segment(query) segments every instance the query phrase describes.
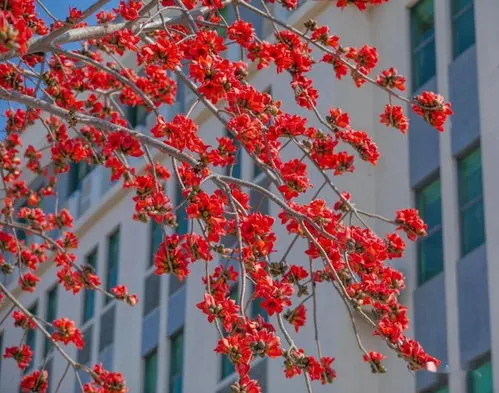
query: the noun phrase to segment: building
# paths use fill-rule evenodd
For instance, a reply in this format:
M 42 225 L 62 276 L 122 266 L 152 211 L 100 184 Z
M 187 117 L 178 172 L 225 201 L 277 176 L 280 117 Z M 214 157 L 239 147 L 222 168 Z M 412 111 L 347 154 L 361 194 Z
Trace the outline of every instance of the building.
M 499 271 L 494 255 L 499 255 L 499 226 L 493 205 L 499 198 L 499 183 L 495 171 L 499 166 L 499 141 L 495 117 L 495 94 L 499 89 L 499 3 L 494 0 L 394 0 L 363 15 L 353 10 L 338 11 L 330 1 L 306 1 L 293 13 L 282 15 L 297 26 L 312 17 L 341 35 L 344 45 L 371 44 L 379 49 L 382 67 L 393 66 L 409 77 L 411 94 L 430 89 L 450 98 L 456 113 L 441 135 L 413 115 L 408 138 L 378 123 L 378 116 L 386 102 L 386 96 L 374 88 L 355 89 L 349 81 L 336 82 L 330 68 L 319 64 L 315 80 L 321 84 L 320 110 L 339 105 L 351 114 L 355 128 L 368 130 L 379 146 L 382 157 L 376 168 L 359 165 L 355 175 L 341 178 L 338 185 L 352 193 L 353 200 L 364 209 L 391 217 L 398 208 L 418 206 L 429 225 L 429 237 L 410 248 L 398 265 L 407 277 L 408 286 L 402 298 L 412 312 L 413 333 L 428 351 L 444 361 L 438 373 L 421 372 L 414 376 L 364 328 L 366 347 L 389 354 L 386 375 L 372 375 L 356 347 L 347 314 L 337 296 L 329 292 L 319 295 L 321 338 L 325 353 L 336 357 L 337 382 L 327 387 L 314 386 L 315 392 L 417 392 L 488 393 L 499 390 L 499 332 L 499 291 L 492 283 Z M 103 168 L 91 170 L 82 166 L 61 181 L 61 198 L 77 219 L 75 230 L 80 239 L 79 257 L 95 267 L 107 288 L 122 282 L 141 297 L 135 310 L 90 292 L 74 297 L 55 286 L 54 268 L 47 264 L 36 294 L 21 294 L 22 302 L 42 317 L 66 316 L 78 322 L 89 345 L 75 357 L 83 364 L 102 361 L 106 367 L 124 372 L 131 392 L 226 393 L 233 380 L 230 366 L 213 351 L 218 335 L 194 306 L 202 297 L 201 270 L 194 268 L 187 285 L 165 276 L 156 277 L 151 266 L 151 251 L 157 246 L 160 234 L 154 226 L 139 224 L 131 220 L 132 200 L 118 185 L 110 184 Z M 303 379 L 285 380 L 280 360 L 256 362 L 253 372 L 268 393 L 305 392 Z M 301 112 L 289 98 L 288 79 L 283 75 L 276 77 L 271 69 L 251 74 L 252 83 L 261 90 L 270 89 L 286 110 Z M 67 364 L 49 351 L 40 333 L 31 333 L 24 339 L 37 349 L 34 364 L 42 364 L 47 353 L 46 366 L 52 372 L 51 393 Z M 13 361 L 0 360 L 0 392 L 17 392 L 20 374 Z M 199 109 L 195 117 L 207 139 L 219 135 L 224 131 L 208 113 Z M 265 181 L 243 153 L 237 170 L 242 178 Z M 20 330 L 1 326 L 0 345 L 17 345 L 22 338 Z M 71 372 L 61 386 L 61 393 L 78 391 L 79 384 Z M 136 111 L 131 115 L 137 127 L 149 128 L 152 121 Z M 297 338 L 304 347 L 313 345 L 310 325 Z M 179 92 L 179 104 L 168 111 L 185 110 L 189 96 Z M 275 216 L 277 209 L 271 204 L 263 207 Z M 373 223 L 377 231 L 388 230 L 383 224 Z M 170 189 L 172 198 L 179 198 L 174 184 Z M 36 133 L 26 134 L 37 144 Z M 320 195 L 334 202 L 334 195 Z M 267 33 L 269 26 L 259 25 Z

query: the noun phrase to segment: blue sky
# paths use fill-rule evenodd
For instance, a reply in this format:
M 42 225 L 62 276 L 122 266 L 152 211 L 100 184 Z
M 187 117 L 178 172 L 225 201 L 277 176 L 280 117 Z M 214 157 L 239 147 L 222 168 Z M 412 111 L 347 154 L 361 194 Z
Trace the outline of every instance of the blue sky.
M 83 10 L 96 2 L 96 0 L 42 0 L 45 5 L 51 12 L 54 16 L 62 20 L 64 20 L 68 14 L 70 6 Z M 0 101 L 0 140 L 4 134 L 5 120 L 4 113 L 8 106 L 5 101 Z M 39 16 L 44 19 L 49 26 L 52 22 L 52 21 L 43 10 L 38 7 L 37 8 Z M 120 0 L 111 0 L 103 9 L 109 9 L 117 6 Z M 92 24 L 96 21 L 91 17 L 88 22 Z

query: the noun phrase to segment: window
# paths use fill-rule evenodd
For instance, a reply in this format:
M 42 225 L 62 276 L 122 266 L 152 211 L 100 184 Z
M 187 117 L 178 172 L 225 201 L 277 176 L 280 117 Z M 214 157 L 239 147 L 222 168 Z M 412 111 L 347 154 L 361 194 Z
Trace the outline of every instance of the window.
M 46 322 L 52 323 L 57 317 L 57 286 L 53 287 L 47 294 L 46 315 Z M 45 337 L 44 346 L 44 356 L 46 356 L 51 348 L 52 344 L 51 340 Z M 54 329 L 51 328 L 46 329 L 50 332 Z
M 183 334 L 183 330 L 170 337 L 170 361 L 169 384 L 169 393 L 182 393 L 182 389 L 183 359 L 183 343 L 184 339 Z
M 415 6 L 411 8 L 411 46 L 412 68 L 412 84 L 413 90 L 416 90 L 435 75 L 436 71 L 435 36 L 434 23 L 434 4 L 433 0 L 420 0 Z
M 119 252 L 120 244 L 120 232 L 118 228 L 117 230 L 108 237 L 108 253 L 107 268 L 106 289 L 109 291 L 115 286 L 117 285 L 118 277 Z M 106 304 L 112 299 L 106 296 Z
M 144 368 L 144 382 L 143 393 L 156 393 L 157 385 L 157 349 L 154 349 L 152 352 L 145 356 L 143 360 Z
M 486 363 L 475 369 L 468 374 L 468 393 L 493 393 L 493 380 L 491 363 L 490 361 Z
M 462 256 L 467 254 L 485 242 L 484 214 L 481 161 L 481 148 L 477 148 L 458 161 L 459 200 L 460 212 L 461 240 L 461 252 Z
M 2 362 L 3 354 L 3 334 L 0 334 L 0 379 L 1 377 Z
M 150 251 L 150 256 L 148 264 L 149 267 L 153 265 L 154 263 L 154 257 L 157 250 L 163 239 L 163 229 L 162 225 L 158 224 L 156 221 L 152 220 L 151 223 L 151 228 Z
M 451 3 L 452 37 L 453 41 L 453 53 L 454 59 L 475 43 L 474 6 L 474 0 L 452 0 Z
M 224 355 L 221 355 L 221 380 L 222 380 L 228 376 L 235 372 L 235 368 L 233 364 L 230 360 L 228 356 Z M 237 284 L 233 284 L 230 290 L 229 294 L 229 298 L 233 300 L 237 303 L 239 300 L 239 293 L 238 284 L 236 283 Z
M 127 114 L 127 118 L 132 128 L 135 128 L 139 125 L 146 125 L 146 121 L 148 113 L 146 107 L 141 105 L 136 105 L 138 106 L 128 107 Z
M 237 150 L 236 153 L 236 157 L 235 162 L 234 164 L 227 167 L 226 168 L 227 172 L 226 175 L 229 176 L 240 179 L 241 178 L 242 170 L 242 149 L 240 145 L 229 131 L 226 130 L 226 136 L 230 138 L 232 141 Z
M 428 226 L 428 236 L 420 239 L 418 243 L 418 281 L 420 285 L 443 271 L 443 250 L 442 227 L 441 180 L 437 179 L 419 190 L 416 195 L 417 207 L 421 216 Z
M 185 208 L 187 207 L 185 203 L 182 207 L 177 210 L 177 226 L 176 231 L 179 235 L 186 234 L 189 230 L 189 220 L 186 213 Z M 177 207 L 184 202 L 184 198 L 182 195 L 182 189 L 178 183 L 176 193 L 176 205 Z
M 29 329 L 26 334 L 26 345 L 28 345 L 31 349 L 34 355 L 35 353 L 36 355 L 36 335 L 37 329 Z M 28 311 L 33 315 L 37 315 L 38 304 L 36 302 Z M 25 373 L 26 372 L 32 368 L 34 361 L 35 356 L 33 356 L 30 365 L 25 369 Z
M 86 289 L 84 293 L 83 306 L 83 314 L 82 319 L 84 323 L 89 320 L 94 316 L 95 306 L 95 290 L 90 289 Z M 85 260 L 86 264 L 90 267 L 95 271 L 97 267 L 98 249 L 96 248 L 89 254 L 88 254 Z
M 70 171 L 69 170 L 68 194 L 66 195 L 70 196 L 74 192 L 79 189 L 81 183 L 86 176 L 92 171 L 93 167 L 85 161 L 79 161 L 81 162 L 71 164 Z

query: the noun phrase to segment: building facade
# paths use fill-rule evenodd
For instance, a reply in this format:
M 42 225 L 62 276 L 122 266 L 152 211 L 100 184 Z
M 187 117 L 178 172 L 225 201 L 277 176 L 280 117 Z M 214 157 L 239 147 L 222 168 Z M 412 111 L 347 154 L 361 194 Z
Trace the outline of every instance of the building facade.
M 378 145 L 382 156 L 376 168 L 359 165 L 355 174 L 339 179 L 338 186 L 351 192 L 353 201 L 365 210 L 391 217 L 398 208 L 416 206 L 429 225 L 429 237 L 410 247 L 404 258 L 395 264 L 407 276 L 407 288 L 401 298 L 411 309 L 412 333 L 443 365 L 437 373 L 410 373 L 401 361 L 379 344 L 367 328 L 362 328 L 367 348 L 387 353 L 387 375 L 372 375 L 356 347 L 350 321 L 341 301 L 331 292 L 319 293 L 320 334 L 324 352 L 337 358 L 334 365 L 339 377 L 332 386 L 314 386 L 314 391 L 352 393 L 366 391 L 384 393 L 413 392 L 491 393 L 499 390 L 499 346 L 499 289 L 493 285 L 499 271 L 494 255 L 499 255 L 499 221 L 495 216 L 494 203 L 499 200 L 499 138 L 494 114 L 497 106 L 494 93 L 499 91 L 499 3 L 495 0 L 396 0 L 363 14 L 348 9 L 340 12 L 330 1 L 306 1 L 295 12 L 279 14 L 298 26 L 311 17 L 341 36 L 343 45 L 370 45 L 378 48 L 382 67 L 394 66 L 407 77 L 411 96 L 422 90 L 433 90 L 449 98 L 455 112 L 444 133 L 437 132 L 412 115 L 408 138 L 378 123 L 378 117 L 387 101 L 384 93 L 372 87 L 356 89 L 349 80 L 337 82 L 329 65 L 317 65 L 314 80 L 320 90 L 319 108 L 341 107 L 350 113 L 355 128 L 368 130 Z M 75 231 L 80 239 L 78 258 L 95 267 L 107 289 L 121 282 L 141 298 L 134 310 L 91 291 L 72 296 L 56 285 L 55 268 L 45 263 L 42 278 L 35 294 L 20 294 L 6 276 L 2 278 L 30 310 L 49 320 L 66 315 L 80 324 L 87 344 L 79 353 L 68 351 L 83 365 L 101 361 L 106 368 L 124 372 L 130 392 L 157 393 L 228 393 L 235 376 L 230 365 L 213 351 L 218 334 L 194 305 L 203 297 L 202 267 L 193 266 L 188 282 L 181 283 L 169 276 L 155 276 L 151 258 L 162 237 L 158 227 L 132 221 L 132 197 L 117 184 L 111 184 L 106 169 L 75 166 L 60 182 L 60 203 L 76 216 Z M 22 332 L 8 325 L 0 326 L 0 348 L 18 344 L 23 339 L 36 349 L 32 367 L 43 365 L 51 372 L 50 393 L 54 393 L 66 365 L 37 331 L 22 337 Z M 304 393 L 304 379 L 285 380 L 281 361 L 255 361 L 252 374 L 269 393 Z M 286 111 L 304 113 L 290 98 L 289 78 L 270 69 L 251 73 L 253 86 L 270 92 Z M 0 392 L 17 392 L 21 374 L 13 361 L 0 360 Z M 212 142 L 225 131 L 208 112 L 200 109 L 194 114 L 204 139 Z M 265 185 L 265 179 L 244 153 L 232 174 Z M 177 105 L 164 109 L 166 118 L 189 107 L 190 95 L 180 90 Z M 148 130 L 154 121 L 135 109 L 129 118 L 138 129 Z M 70 372 L 62 383 L 60 392 L 79 392 L 79 381 Z M 304 349 L 314 346 L 311 325 L 296 337 Z M 270 202 L 260 208 L 275 216 L 280 210 Z M 35 130 L 26 131 L 31 144 L 42 142 Z M 279 250 L 285 249 L 289 241 L 285 233 L 279 233 Z M 168 189 L 173 200 L 179 200 L 178 186 L 171 184 Z M 179 217 L 178 232 L 188 231 L 186 217 Z M 262 32 L 270 32 L 269 27 L 247 14 Z M 389 230 L 383 223 L 372 222 L 379 234 Z M 334 203 L 334 196 L 324 193 L 319 196 Z M 321 184 L 318 174 L 311 174 L 314 184 Z M 300 263 L 298 252 L 289 262 Z M 4 305 L 0 310 L 0 319 L 9 308 Z M 252 313 L 262 312 L 256 305 Z M 289 158 L 297 153 L 289 150 Z

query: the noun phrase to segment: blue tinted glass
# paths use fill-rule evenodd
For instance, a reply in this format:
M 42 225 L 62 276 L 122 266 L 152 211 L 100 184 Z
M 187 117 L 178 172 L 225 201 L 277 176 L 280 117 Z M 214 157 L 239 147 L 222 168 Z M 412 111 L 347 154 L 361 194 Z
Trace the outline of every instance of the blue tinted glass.
M 169 383 L 170 393 L 181 393 L 182 391 L 183 358 L 183 330 L 175 335 L 170 339 L 170 374 Z
M 34 354 L 36 354 L 36 329 L 31 329 L 27 331 L 26 336 L 26 345 L 28 345 L 31 349 Z M 36 303 L 28 310 L 31 314 L 36 316 L 37 314 L 38 305 Z M 25 371 L 26 371 L 32 368 L 35 356 L 32 356 L 32 359 L 29 366 Z
M 57 317 L 57 287 L 56 287 L 49 291 L 47 295 L 46 316 L 46 322 L 52 323 Z M 46 356 L 52 345 L 51 340 L 45 337 L 44 346 L 44 356 Z M 47 330 L 52 333 L 52 328 L 49 327 Z

